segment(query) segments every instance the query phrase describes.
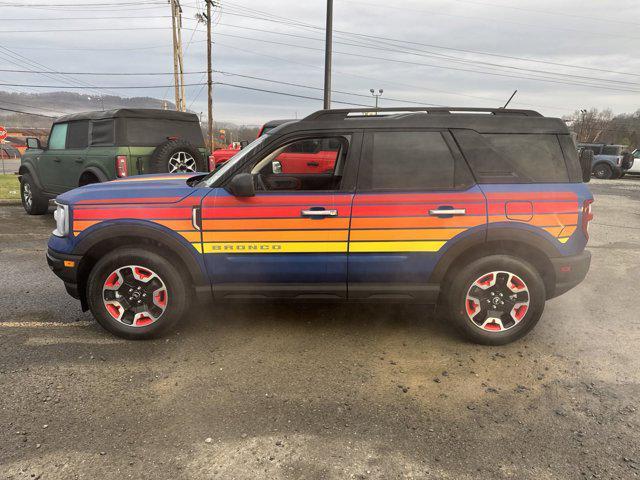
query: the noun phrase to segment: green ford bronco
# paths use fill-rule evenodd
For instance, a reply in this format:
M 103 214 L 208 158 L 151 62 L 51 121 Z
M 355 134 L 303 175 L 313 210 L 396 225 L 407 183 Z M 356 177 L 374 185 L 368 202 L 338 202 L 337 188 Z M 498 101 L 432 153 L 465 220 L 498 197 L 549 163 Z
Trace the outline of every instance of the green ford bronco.
M 49 199 L 77 187 L 134 175 L 154 173 L 186 173 L 207 171 L 205 142 L 197 115 L 183 112 L 152 109 L 119 109 L 66 115 L 55 120 L 52 126 L 47 146 L 42 146 L 37 138 L 26 139 L 28 148 L 22 159 L 19 171 L 22 203 L 28 214 L 37 215 L 47 213 Z

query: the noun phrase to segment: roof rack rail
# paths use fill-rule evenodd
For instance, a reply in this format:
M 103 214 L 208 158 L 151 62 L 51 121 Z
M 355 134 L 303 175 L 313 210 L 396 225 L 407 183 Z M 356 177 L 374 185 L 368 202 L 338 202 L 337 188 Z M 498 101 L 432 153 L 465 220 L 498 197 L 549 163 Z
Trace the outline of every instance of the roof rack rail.
M 486 113 L 494 115 L 517 115 L 531 117 L 542 117 L 541 113 L 531 110 L 495 108 L 459 107 L 386 107 L 382 108 L 332 109 L 317 111 L 302 119 L 306 121 L 311 120 L 338 120 L 347 118 L 350 114 L 362 114 L 362 116 L 369 114 L 373 116 L 382 113 L 388 113 L 393 112 L 398 114 L 405 113 L 449 114 L 464 113 Z

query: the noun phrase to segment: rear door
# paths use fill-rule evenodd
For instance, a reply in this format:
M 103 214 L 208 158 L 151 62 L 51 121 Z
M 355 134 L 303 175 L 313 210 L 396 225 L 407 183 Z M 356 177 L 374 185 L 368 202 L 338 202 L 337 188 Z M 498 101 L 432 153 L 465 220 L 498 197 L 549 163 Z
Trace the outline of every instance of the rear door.
M 352 212 L 350 231 L 348 269 L 349 299 L 398 299 L 430 302 L 438 289 L 429 283 L 429 278 L 442 253 L 460 238 L 475 233 L 485 235 L 487 218 L 485 197 L 476 185 L 465 162 L 448 132 L 428 130 L 395 130 L 368 132 L 365 137 Z

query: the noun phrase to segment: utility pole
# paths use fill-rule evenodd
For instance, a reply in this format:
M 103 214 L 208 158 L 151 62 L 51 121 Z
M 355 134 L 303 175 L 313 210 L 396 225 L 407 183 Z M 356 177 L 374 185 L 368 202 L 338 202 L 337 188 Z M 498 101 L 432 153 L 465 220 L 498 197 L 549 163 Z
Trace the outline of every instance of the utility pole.
M 383 89 L 379 89 L 377 94 L 374 89 L 370 89 L 370 92 L 375 99 L 375 110 L 379 109 L 378 108 L 378 105 L 379 97 L 381 97 L 383 93 Z
M 331 109 L 331 83 L 332 51 L 332 34 L 333 12 L 333 0 L 327 0 L 326 24 L 325 53 L 324 91 L 324 102 L 323 109 Z
M 212 25 L 211 8 L 213 0 L 206 0 L 207 8 L 207 78 L 208 100 L 208 142 L 210 151 L 214 151 L 213 138 L 213 111 L 212 84 L 213 86 L 212 77 L 212 40 L 211 29 Z
M 580 110 L 581 116 L 581 120 L 579 136 L 578 140 L 584 142 L 585 142 L 584 138 L 585 122 L 585 117 L 587 113 L 587 109 L 582 109 Z
M 169 0 L 171 7 L 172 21 L 173 43 L 174 69 L 174 79 L 175 99 L 176 109 L 179 111 L 186 111 L 183 70 L 182 46 L 181 39 L 181 31 L 182 23 L 181 18 L 182 10 L 180 6 L 179 0 Z

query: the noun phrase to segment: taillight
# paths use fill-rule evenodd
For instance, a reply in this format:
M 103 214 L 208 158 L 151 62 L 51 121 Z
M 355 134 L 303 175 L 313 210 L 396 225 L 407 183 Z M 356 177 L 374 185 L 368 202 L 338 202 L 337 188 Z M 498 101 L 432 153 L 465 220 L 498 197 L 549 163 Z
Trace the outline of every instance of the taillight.
M 585 236 L 588 241 L 589 235 L 588 230 L 589 222 L 593 219 L 592 206 L 593 201 L 594 200 L 590 199 L 583 202 L 582 213 L 582 229 Z
M 622 157 L 618 157 L 617 161 L 617 165 L 620 166 L 622 163 Z
M 209 170 L 210 172 L 215 171 L 216 166 L 216 162 L 215 158 L 213 154 L 211 154 L 208 158 L 209 166 Z
M 127 177 L 128 175 L 128 165 L 127 156 L 123 155 L 120 155 L 116 157 L 116 173 L 118 178 Z

